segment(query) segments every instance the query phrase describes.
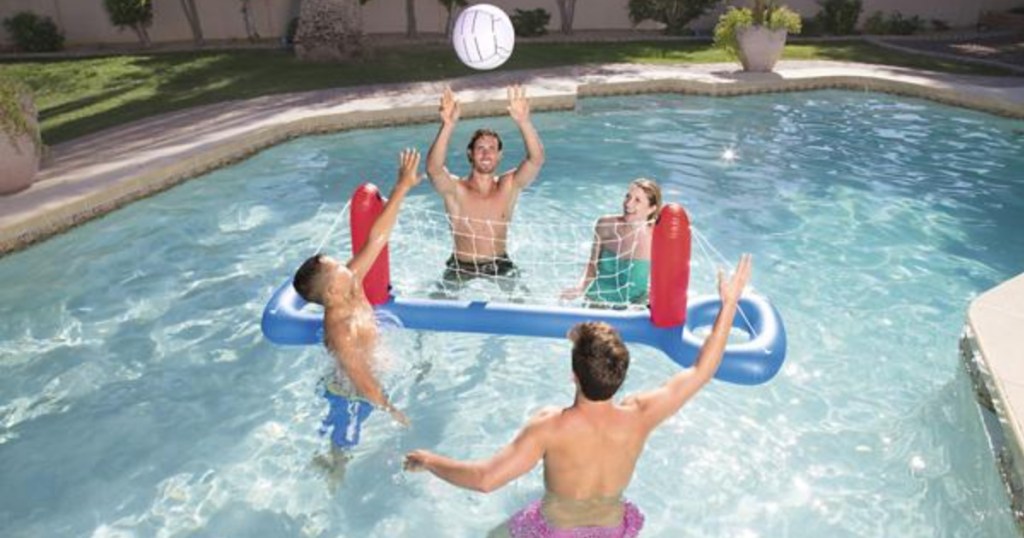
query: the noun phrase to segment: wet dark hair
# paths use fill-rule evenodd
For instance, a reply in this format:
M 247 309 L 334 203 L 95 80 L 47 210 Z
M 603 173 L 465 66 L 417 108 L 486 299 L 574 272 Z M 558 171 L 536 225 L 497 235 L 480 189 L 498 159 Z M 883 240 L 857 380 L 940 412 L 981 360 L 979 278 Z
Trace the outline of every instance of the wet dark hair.
M 305 260 L 304 262 L 296 272 L 293 279 L 293 286 L 301 297 L 306 301 L 315 303 L 322 304 L 321 291 L 318 289 L 319 277 L 322 273 L 323 264 L 322 262 L 324 255 L 318 253 Z
M 472 152 L 476 141 L 482 137 L 487 136 L 492 136 L 497 140 L 499 152 L 503 149 L 503 143 L 499 134 L 493 130 L 487 129 L 478 129 L 473 134 L 467 146 L 467 158 L 471 160 Z
M 584 396 L 591 401 L 602 401 L 610 399 L 624 382 L 629 365 L 629 352 L 617 331 L 609 324 L 602 322 L 583 322 L 575 326 L 569 336 L 573 340 L 572 367 Z

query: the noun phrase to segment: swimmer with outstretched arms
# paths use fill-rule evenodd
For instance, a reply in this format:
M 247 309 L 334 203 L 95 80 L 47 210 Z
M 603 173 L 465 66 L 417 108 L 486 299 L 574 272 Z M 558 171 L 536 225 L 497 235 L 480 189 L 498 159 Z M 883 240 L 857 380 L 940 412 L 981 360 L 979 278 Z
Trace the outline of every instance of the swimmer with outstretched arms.
M 622 499 L 646 441 L 653 430 L 676 412 L 713 378 L 721 362 L 740 297 L 752 271 L 751 256 L 743 254 L 733 275 L 726 281 L 719 272 L 719 292 L 722 304 L 711 332 L 703 344 L 692 367 L 676 374 L 659 388 L 628 396 L 618 403 L 612 400 L 625 378 L 629 365 L 629 352 L 616 330 L 604 322 L 587 322 L 576 325 L 568 335 L 572 343 L 572 368 L 576 390 L 573 404 L 565 408 L 547 407 L 531 418 L 510 443 L 489 458 L 476 461 L 457 460 L 425 450 L 413 450 L 407 454 L 404 465 L 406 471 L 427 471 L 456 486 L 483 492 L 492 492 L 533 469 L 538 462 L 543 461 L 546 496 L 526 507 L 506 522 L 510 536 L 637 536 L 644 520 L 636 506 Z

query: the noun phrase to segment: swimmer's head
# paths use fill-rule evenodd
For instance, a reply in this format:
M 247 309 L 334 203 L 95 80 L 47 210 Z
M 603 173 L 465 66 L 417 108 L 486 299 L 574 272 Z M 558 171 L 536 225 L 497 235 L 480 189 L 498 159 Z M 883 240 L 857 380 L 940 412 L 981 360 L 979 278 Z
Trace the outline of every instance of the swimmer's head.
M 330 271 L 328 259 L 325 255 L 318 253 L 307 259 L 296 272 L 293 279 L 293 286 L 300 296 L 306 301 L 323 305 L 323 294 L 327 281 L 327 276 Z
M 495 169 L 500 161 L 503 144 L 501 139 L 497 132 L 489 129 L 477 129 L 473 134 L 467 146 L 467 158 L 470 164 L 476 169 L 490 173 Z
M 572 360 L 572 367 L 582 393 L 589 401 L 606 401 L 614 395 L 624 382 L 629 365 L 629 352 L 617 331 L 609 324 L 602 322 L 583 322 L 574 326 L 568 336 L 573 341 Z
M 641 197 L 647 202 L 639 209 L 647 213 L 647 221 L 653 223 L 657 218 L 662 206 L 662 197 L 661 190 L 658 184 L 653 180 L 645 178 L 638 178 L 630 183 L 624 204 L 624 211 L 628 216 L 629 212 L 625 210 L 627 205 L 633 197 L 639 198 Z

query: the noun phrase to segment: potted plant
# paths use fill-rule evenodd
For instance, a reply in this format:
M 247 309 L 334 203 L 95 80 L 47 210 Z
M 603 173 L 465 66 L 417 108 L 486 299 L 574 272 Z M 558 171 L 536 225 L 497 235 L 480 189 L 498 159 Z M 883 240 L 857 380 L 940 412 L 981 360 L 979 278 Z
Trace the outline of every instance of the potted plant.
M 13 193 L 24 189 L 31 185 L 38 170 L 42 146 L 36 112 L 31 91 L 27 86 L 10 78 L 0 77 L 0 163 L 4 163 L 0 170 L 0 195 Z
M 779 6 L 770 0 L 754 0 L 753 8 L 738 8 L 730 6 L 720 18 L 714 30 L 714 43 L 732 56 L 738 57 L 745 71 L 770 72 L 781 56 L 788 33 L 799 33 L 801 29 L 801 18 L 797 13 L 785 6 Z

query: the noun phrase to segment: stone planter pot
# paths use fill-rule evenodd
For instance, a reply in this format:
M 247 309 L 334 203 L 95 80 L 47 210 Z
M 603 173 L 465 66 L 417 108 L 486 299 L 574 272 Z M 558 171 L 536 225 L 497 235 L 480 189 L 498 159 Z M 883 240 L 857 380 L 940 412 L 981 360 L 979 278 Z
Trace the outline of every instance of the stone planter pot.
M 761 26 L 748 26 L 737 30 L 736 36 L 738 45 L 740 60 L 745 71 L 762 72 L 770 72 L 781 57 L 787 35 L 787 29 L 771 30 Z
M 40 159 L 41 149 L 37 144 L 38 123 L 37 112 L 32 99 L 28 96 L 24 96 L 21 100 L 21 108 L 28 125 L 28 130 L 12 136 L 0 128 L 0 163 L 4 163 L 0 170 L 0 195 L 11 194 L 28 188 L 33 182 L 38 171 Z

